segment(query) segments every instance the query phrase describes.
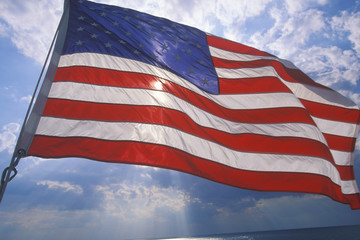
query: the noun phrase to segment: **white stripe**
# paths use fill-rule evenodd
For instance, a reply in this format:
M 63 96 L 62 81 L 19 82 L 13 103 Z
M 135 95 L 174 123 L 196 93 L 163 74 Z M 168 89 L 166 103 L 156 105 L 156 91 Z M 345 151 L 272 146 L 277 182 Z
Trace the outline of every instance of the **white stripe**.
M 320 158 L 305 156 L 287 155 L 265 154 L 242 152 L 232 150 L 215 143 L 197 137 L 169 127 L 157 125 L 136 123 L 103 122 L 95 121 L 74 120 L 45 117 L 41 117 L 39 125 L 36 134 L 42 135 L 62 137 L 87 137 L 99 139 L 119 141 L 135 141 L 152 143 L 164 145 L 184 151 L 198 157 L 208 159 L 235 168 L 253 171 L 274 172 L 293 172 L 317 174 L 329 177 L 333 182 L 341 187 L 344 194 L 350 194 L 358 192 L 354 185 L 354 181 L 342 181 L 335 167 L 329 162 Z
M 262 56 L 247 54 L 243 54 L 229 51 L 221 49 L 211 46 L 209 46 L 209 48 L 211 56 L 223 59 L 225 59 L 233 61 L 246 61 L 265 60 L 278 60 L 278 58 L 277 57 L 269 56 Z
M 295 107 L 301 105 L 292 93 L 259 93 L 257 94 L 250 94 L 228 95 L 222 95 L 216 96 L 216 103 L 225 108 L 230 109 L 240 110 L 263 109 L 275 108 L 290 107 Z M 104 86 L 72 82 L 54 82 L 50 95 L 51 97 L 58 98 L 71 94 L 72 95 L 66 98 L 72 98 L 72 96 L 76 98 L 78 93 L 74 91 L 83 89 L 89 91 L 94 94 L 95 89 L 104 89 L 104 91 L 117 91 L 118 87 Z M 91 99 L 91 95 L 85 93 L 82 97 Z M 141 91 L 141 89 L 134 89 L 129 91 Z M 97 97 L 106 97 L 100 95 Z M 121 92 L 126 90 L 125 87 Z M 67 89 L 62 91 L 62 88 Z M 214 100 L 213 98 L 208 100 Z M 166 94 L 166 92 L 162 93 Z
M 183 112 L 188 115 L 191 119 L 199 125 L 235 134 L 245 133 L 249 133 L 273 136 L 280 136 L 301 137 L 316 140 L 326 144 L 326 140 L 316 126 L 310 124 L 300 123 L 282 123 L 262 124 L 244 123 L 234 122 L 221 118 L 203 110 L 169 93 L 160 91 L 144 89 L 123 88 L 117 87 L 93 85 L 80 83 L 68 82 L 54 82 L 49 94 L 49 98 L 66 99 L 93 102 L 116 104 L 159 106 L 172 109 Z
M 284 65 L 288 68 L 297 69 L 297 67 L 291 62 L 287 60 L 278 58 L 277 57 L 267 56 L 260 56 L 256 55 L 244 54 L 232 52 L 214 47 L 213 46 L 209 46 L 210 54 L 214 57 L 235 61 L 245 61 L 266 60 L 273 60 L 281 62 Z
M 61 56 L 60 60 L 59 67 L 80 66 L 85 66 L 124 71 L 135 72 L 153 75 L 175 83 L 200 95 L 210 99 L 218 104 L 230 109 L 254 109 L 286 107 L 295 107 L 304 108 L 303 106 L 293 94 L 289 93 L 256 94 L 248 94 L 218 95 L 214 95 L 204 92 L 188 81 L 172 73 L 158 67 L 138 61 L 113 56 L 91 53 L 80 53 Z
M 254 78 L 268 76 L 273 76 L 278 77 L 278 75 L 275 70 L 272 66 L 264 66 L 266 67 L 250 68 L 238 68 L 234 69 L 222 68 L 216 68 L 217 75 L 221 78 L 233 79 L 242 78 Z
M 216 72 L 220 78 L 227 78 L 231 79 L 240 78 L 252 78 L 268 76 L 276 77 L 280 79 L 297 97 L 303 99 L 324 104 L 336 106 L 344 108 L 353 109 L 358 109 L 358 106 L 350 100 L 344 97 L 340 94 L 334 91 L 325 88 L 321 88 L 304 84 L 290 82 L 283 80 L 272 66 L 264 66 L 266 67 L 252 68 L 229 69 L 225 68 L 216 68 Z
M 321 132 L 334 135 L 346 137 L 352 137 L 357 128 L 357 124 L 348 123 L 344 122 L 329 120 L 315 117 L 311 116 L 317 125 Z
M 333 157 L 336 164 L 342 166 L 353 166 L 353 153 L 351 152 L 346 152 L 342 151 L 334 150 L 331 149 L 330 151 Z

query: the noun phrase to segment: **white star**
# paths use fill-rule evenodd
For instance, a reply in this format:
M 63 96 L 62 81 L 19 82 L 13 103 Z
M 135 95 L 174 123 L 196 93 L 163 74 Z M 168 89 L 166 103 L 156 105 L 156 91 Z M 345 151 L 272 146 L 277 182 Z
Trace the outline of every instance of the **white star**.
M 79 27 L 78 29 L 77 27 L 77 31 L 83 31 L 85 29 L 83 27 Z
M 78 20 L 84 20 L 86 18 L 84 16 L 80 16 L 79 18 L 78 16 Z
M 113 24 L 113 25 L 118 26 L 119 24 L 119 23 L 115 21 Z
M 123 40 L 119 40 L 119 41 L 121 44 L 125 44 L 127 43 Z
M 91 25 L 95 27 L 99 26 L 98 25 L 97 23 L 93 22 Z
M 106 13 L 104 12 L 103 11 L 100 15 L 104 17 L 105 15 L 106 17 Z
M 104 45 L 108 48 L 111 48 L 112 46 L 112 44 L 108 42 L 109 43 L 107 43 Z
M 91 37 L 92 38 L 97 38 L 97 35 L 96 34 L 92 34 Z
M 83 43 L 83 41 L 79 40 L 76 42 L 76 45 L 81 46 Z
M 110 35 L 112 33 L 110 31 L 106 30 L 105 33 Z

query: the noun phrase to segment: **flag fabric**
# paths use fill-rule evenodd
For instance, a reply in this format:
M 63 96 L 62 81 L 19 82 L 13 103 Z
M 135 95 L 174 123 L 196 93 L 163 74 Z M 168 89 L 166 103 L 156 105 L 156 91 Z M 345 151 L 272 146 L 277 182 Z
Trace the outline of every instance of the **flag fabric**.
M 27 155 L 49 158 L 79 157 L 108 162 L 127 163 L 154 166 L 181 171 L 226 184 L 252 190 L 314 193 L 325 195 L 354 209 L 360 208 L 360 195 L 356 184 L 353 167 L 353 156 L 358 131 L 360 114 L 358 106 L 338 93 L 315 82 L 297 68 L 292 63 L 248 46 L 208 34 L 195 28 L 129 9 L 85 1 L 69 1 L 67 6 L 68 16 L 63 44 L 53 78 L 47 85 L 44 107 L 36 107 L 38 121 L 31 123 L 33 131 L 28 129 L 31 141 L 21 147 L 27 150 Z

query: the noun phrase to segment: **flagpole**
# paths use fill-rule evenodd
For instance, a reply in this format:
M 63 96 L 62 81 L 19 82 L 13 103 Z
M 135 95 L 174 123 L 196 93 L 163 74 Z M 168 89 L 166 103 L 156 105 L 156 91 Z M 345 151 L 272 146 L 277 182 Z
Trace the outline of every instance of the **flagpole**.
M 64 0 L 64 9 L 63 13 L 56 30 L 49 49 L 40 74 L 34 91 L 24 119 L 18 139 L 10 162 L 9 166 L 4 169 L 1 176 L 0 185 L 0 203 L 2 202 L 3 196 L 8 183 L 16 176 L 17 172 L 16 168 L 21 158 L 26 157 L 27 153 L 24 149 L 18 147 L 19 143 L 19 139 L 22 137 L 26 123 L 27 123 L 31 110 L 33 106 L 35 97 L 38 91 L 43 74 L 47 65 L 48 65 L 49 59 L 51 53 L 54 48 L 54 45 L 58 36 L 60 27 L 64 19 L 65 11 L 66 7 L 68 6 L 69 0 Z

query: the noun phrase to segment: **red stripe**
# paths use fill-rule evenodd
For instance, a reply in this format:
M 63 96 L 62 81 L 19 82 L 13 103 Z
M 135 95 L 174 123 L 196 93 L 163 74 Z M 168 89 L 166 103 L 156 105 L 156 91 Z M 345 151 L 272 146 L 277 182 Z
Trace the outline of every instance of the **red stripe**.
M 260 93 L 283 92 L 291 92 L 286 85 L 283 84 L 278 78 L 274 77 L 261 77 L 257 78 L 249 78 L 229 79 L 219 78 L 219 88 L 221 94 L 235 94 L 256 93 Z
M 302 108 L 280 108 L 262 109 L 244 110 L 228 109 L 204 97 L 178 85 L 160 78 L 149 75 L 140 74 L 138 73 L 122 72 L 111 70 L 83 67 L 70 67 L 68 68 L 59 68 L 55 76 L 55 82 L 62 81 L 67 81 L 89 83 L 99 85 L 122 87 L 140 88 L 157 90 L 154 83 L 159 81 L 162 83 L 163 87 L 162 91 L 170 93 L 182 99 L 203 110 L 220 117 L 232 121 L 250 123 L 272 123 L 299 122 L 313 124 L 313 121 L 306 110 Z M 247 88 L 246 84 L 244 81 L 243 89 Z
M 217 48 L 221 49 L 238 53 L 254 55 L 261 56 L 273 56 L 273 55 L 246 45 L 238 43 L 225 39 L 209 35 L 207 35 L 207 40 L 209 45 Z
M 127 122 L 141 122 L 169 126 L 210 141 L 215 142 L 227 147 L 238 151 L 281 154 L 292 154 L 310 156 L 314 156 L 326 159 L 334 163 L 330 152 L 327 146 L 317 141 L 303 138 L 291 137 L 273 137 L 264 135 L 250 134 L 231 134 L 214 129 L 201 126 L 196 123 L 184 113 L 175 110 L 158 107 L 136 106 L 94 103 L 53 99 L 48 99 L 43 114 L 45 116 L 73 119 L 84 119 L 102 121 Z
M 311 114 L 312 116 L 325 119 L 336 121 L 346 122 L 350 123 L 357 124 L 359 123 L 360 113 L 360 111 L 356 109 L 348 109 L 335 106 L 327 105 L 306 100 L 302 99 L 299 99 L 302 103 Z
M 330 149 L 348 152 L 352 152 L 355 150 L 356 138 L 347 137 L 339 136 L 328 134 L 323 133 L 324 136 L 327 142 Z
M 346 166 L 336 165 L 336 167 L 340 175 L 340 178 L 343 180 L 355 180 L 355 177 L 354 170 L 353 166 Z
M 195 157 L 185 152 L 159 145 L 148 144 L 136 142 L 120 142 L 102 141 L 93 139 L 79 138 L 52 138 L 40 136 L 35 136 L 29 151 L 28 155 L 49 158 L 54 157 L 58 158 L 67 157 L 80 157 L 109 162 L 139 164 L 172 169 L 188 173 L 222 183 L 237 187 L 248 189 L 266 191 L 274 191 L 316 193 L 326 195 L 337 201 L 350 204 L 352 209 L 356 209 L 360 208 L 360 194 L 352 194 L 348 195 L 342 194 L 340 187 L 331 182 L 329 178 L 320 175 L 300 173 L 258 172 L 239 170 L 217 163 L 208 160 Z M 62 150 L 66 148 L 66 153 Z

